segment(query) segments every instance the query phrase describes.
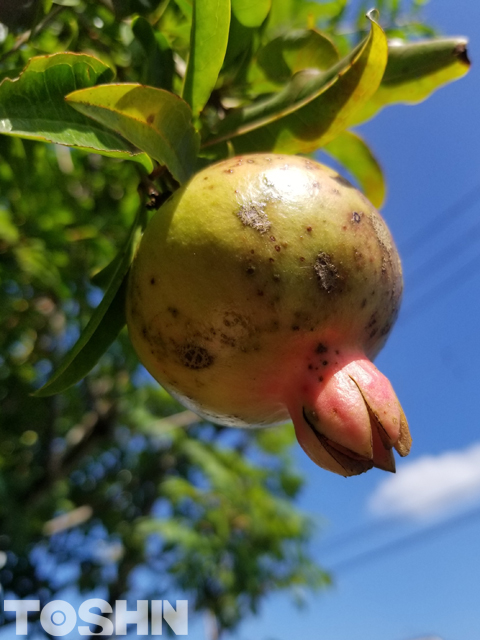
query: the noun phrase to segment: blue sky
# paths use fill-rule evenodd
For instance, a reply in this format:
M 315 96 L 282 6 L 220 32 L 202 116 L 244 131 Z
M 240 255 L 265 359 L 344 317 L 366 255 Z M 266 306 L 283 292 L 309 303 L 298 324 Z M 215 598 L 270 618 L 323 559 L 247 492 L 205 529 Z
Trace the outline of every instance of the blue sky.
M 317 561 L 333 571 L 334 587 L 309 599 L 307 609 L 297 610 L 286 596 L 273 596 L 264 606 L 259 617 L 244 622 L 236 640 L 289 640 L 293 638 L 340 640 L 411 640 L 425 637 L 446 640 L 480 640 L 480 368 L 479 294 L 480 286 L 480 237 L 475 230 L 480 215 L 480 200 L 464 212 L 457 206 L 451 224 L 439 223 L 440 214 L 480 183 L 480 138 L 479 115 L 480 81 L 476 63 L 480 58 L 480 3 L 476 0 L 432 0 L 424 9 L 425 18 L 444 34 L 469 36 L 472 68 L 468 76 L 438 91 L 421 105 L 390 107 L 360 129 L 380 159 L 388 181 L 388 199 L 382 211 L 404 258 L 405 294 L 401 316 L 376 364 L 390 379 L 408 416 L 414 442 L 411 456 L 398 462 L 396 477 L 375 470 L 356 478 L 344 479 L 318 469 L 298 448 L 297 459 L 307 479 L 301 505 L 319 522 L 312 548 Z M 415 236 L 424 239 L 415 252 L 411 241 Z M 423 269 L 429 259 L 433 266 Z M 198 627 L 199 640 L 204 632 Z

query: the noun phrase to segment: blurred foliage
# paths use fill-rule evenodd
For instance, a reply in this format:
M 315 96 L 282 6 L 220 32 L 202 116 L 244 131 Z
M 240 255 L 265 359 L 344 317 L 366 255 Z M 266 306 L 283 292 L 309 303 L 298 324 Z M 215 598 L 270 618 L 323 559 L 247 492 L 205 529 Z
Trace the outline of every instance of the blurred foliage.
M 293 430 L 289 425 L 265 431 L 229 430 L 204 422 L 178 405 L 162 388 L 152 383 L 137 361 L 124 330 L 84 381 L 53 397 L 33 397 L 31 393 L 45 382 L 80 335 L 102 297 L 104 277 L 92 278 L 114 259 L 118 248 L 124 244 L 141 203 L 138 190 L 155 198 L 172 188 L 172 179 L 164 175 L 154 189 L 142 165 L 30 140 L 0 135 L 0 559 L 6 558 L 0 577 L 6 596 L 50 601 L 66 586 L 87 595 L 94 591 L 110 601 L 122 598 L 159 598 L 182 592 L 189 599 L 190 612 L 205 613 L 217 622 L 218 634 L 235 629 L 249 613 L 255 613 L 266 596 L 282 588 L 300 596 L 304 590 L 326 586 L 330 580 L 308 553 L 312 522 L 295 504 L 303 483 L 292 463 Z M 41 0 L 3 1 L 0 5 L 0 78 L 16 78 L 32 56 L 71 51 L 96 56 L 115 71 L 118 82 L 137 82 L 180 94 L 187 65 L 193 12 L 190 0 Z M 225 56 L 218 82 L 209 78 L 211 94 L 203 110 L 204 93 L 194 98 L 203 131 L 214 131 L 220 117 L 242 104 L 280 91 L 281 84 L 306 65 L 320 71 L 331 66 L 365 36 L 364 8 L 341 0 L 317 3 L 301 0 L 258 1 L 250 14 L 246 2 L 234 1 Z M 387 35 L 415 38 L 432 33 L 420 20 L 420 0 L 406 6 L 399 0 L 378 0 Z M 381 170 L 362 139 L 347 135 L 344 146 L 332 145 L 331 154 L 350 165 L 360 157 L 369 160 L 359 180 L 383 193 Z

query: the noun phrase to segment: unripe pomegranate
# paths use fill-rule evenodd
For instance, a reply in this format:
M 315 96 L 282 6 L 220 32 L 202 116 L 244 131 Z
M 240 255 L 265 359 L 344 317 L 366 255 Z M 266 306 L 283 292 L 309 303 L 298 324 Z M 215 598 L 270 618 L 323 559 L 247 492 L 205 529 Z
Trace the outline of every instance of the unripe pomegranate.
M 391 385 L 370 361 L 383 345 L 397 316 L 402 292 L 402 274 L 399 258 L 390 234 L 381 216 L 363 195 L 333 170 L 303 157 L 260 154 L 228 159 L 201 171 L 171 197 L 152 218 L 143 237 L 130 275 L 127 308 L 128 329 L 135 349 L 148 371 L 187 407 L 214 422 L 238 427 L 265 426 L 292 419 L 299 444 L 318 465 L 345 476 L 360 474 L 374 466 L 394 472 L 393 446 L 402 455 L 408 454 L 411 441 L 407 422 Z

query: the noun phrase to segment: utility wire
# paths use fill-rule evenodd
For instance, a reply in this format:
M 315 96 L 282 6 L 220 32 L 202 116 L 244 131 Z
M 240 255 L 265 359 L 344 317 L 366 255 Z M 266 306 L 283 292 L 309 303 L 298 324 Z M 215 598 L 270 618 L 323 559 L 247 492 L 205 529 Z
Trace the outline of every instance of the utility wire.
M 412 278 L 412 286 L 409 291 L 418 289 L 421 284 L 427 280 L 431 273 L 449 264 L 464 251 L 474 245 L 480 237 L 480 219 L 476 224 L 468 229 L 460 236 L 456 238 L 450 243 L 438 251 L 410 274 L 405 275 Z
M 365 537 L 370 530 L 376 533 L 381 532 L 388 527 L 389 529 L 393 525 L 402 525 L 405 521 L 405 516 L 401 514 L 386 516 L 372 521 L 366 525 L 356 527 L 345 533 L 338 535 L 332 540 L 322 547 L 322 551 L 326 549 L 332 549 L 336 550 L 349 545 L 351 543 L 357 541 L 359 537 Z M 456 487 L 442 493 L 441 498 L 445 504 L 458 504 L 466 490 Z M 456 517 L 452 516 L 448 520 L 452 518 Z M 480 505 L 477 506 L 480 510 Z M 463 512 L 460 516 L 462 518 Z
M 330 568 L 333 572 L 337 573 L 351 569 L 363 564 L 385 557 L 404 549 L 414 546 L 419 543 L 437 536 L 441 535 L 446 532 L 475 521 L 480 517 L 480 508 L 476 508 L 460 515 L 430 526 L 426 528 L 388 543 L 373 548 L 357 554 L 333 564 Z
M 322 553 L 336 552 L 352 544 L 356 544 L 366 538 L 368 539 L 373 534 L 377 534 L 392 527 L 395 523 L 402 522 L 401 518 L 394 517 L 374 520 L 364 525 L 359 526 L 341 534 L 336 535 L 331 539 L 321 543 L 321 549 Z
M 408 257 L 414 254 L 425 242 L 430 240 L 438 235 L 442 231 L 460 218 L 475 204 L 480 201 L 480 183 L 479 183 L 449 206 L 415 233 L 405 242 L 405 246 L 401 250 L 402 257 Z
M 410 238 L 401 253 L 405 257 L 413 254 L 427 242 L 436 236 L 454 221 L 458 221 L 473 205 L 480 201 L 480 182 L 449 206 Z M 440 281 L 411 303 L 401 315 L 401 322 L 409 321 L 416 314 L 445 297 L 452 291 L 471 279 L 480 272 L 480 253 Z M 447 266 L 466 248 L 474 244 L 480 232 L 480 224 L 474 224 L 467 232 L 439 251 L 416 270 L 420 274 L 416 280 L 413 288 L 414 292 L 419 285 L 415 286 L 418 282 L 423 283 L 437 266 Z M 449 256 L 446 260 L 445 255 Z
M 470 280 L 480 272 L 480 252 L 470 260 L 455 271 L 451 273 L 430 289 L 422 296 L 412 302 L 401 316 L 401 321 L 404 323 L 409 321 L 416 315 L 425 308 L 447 296 L 452 290 L 456 290 Z

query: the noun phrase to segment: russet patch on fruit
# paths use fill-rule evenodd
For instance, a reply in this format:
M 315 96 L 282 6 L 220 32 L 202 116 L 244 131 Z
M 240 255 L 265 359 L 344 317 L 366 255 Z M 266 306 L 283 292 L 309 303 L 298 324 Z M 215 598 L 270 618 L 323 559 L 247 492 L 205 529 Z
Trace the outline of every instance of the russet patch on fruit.
M 127 321 L 131 339 L 142 363 L 155 378 L 185 405 L 214 422 L 238 427 L 265 426 L 292 419 L 299 444 L 318 465 L 345 476 L 356 475 L 374 466 L 393 472 L 395 468 L 392 448 L 407 456 L 411 444 L 407 421 L 389 381 L 370 362 L 382 347 L 398 313 L 402 290 L 402 273 L 398 254 L 386 225 L 369 201 L 334 170 L 307 159 L 295 156 L 257 154 L 225 160 L 198 173 L 160 208 L 148 225 L 132 267 L 128 288 Z

